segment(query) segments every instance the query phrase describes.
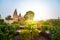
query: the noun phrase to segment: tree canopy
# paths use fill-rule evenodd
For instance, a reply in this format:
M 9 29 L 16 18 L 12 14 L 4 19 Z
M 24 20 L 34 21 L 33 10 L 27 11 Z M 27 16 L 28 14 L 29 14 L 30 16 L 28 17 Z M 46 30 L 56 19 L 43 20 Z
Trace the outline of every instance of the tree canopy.
M 11 20 L 11 18 L 12 20 L 11 15 L 9 15 L 4 19 L 9 20 Z
M 34 16 L 34 12 L 32 11 L 27 11 L 25 15 L 24 16 L 25 20 L 28 20 L 26 19 L 31 20 L 32 20 Z

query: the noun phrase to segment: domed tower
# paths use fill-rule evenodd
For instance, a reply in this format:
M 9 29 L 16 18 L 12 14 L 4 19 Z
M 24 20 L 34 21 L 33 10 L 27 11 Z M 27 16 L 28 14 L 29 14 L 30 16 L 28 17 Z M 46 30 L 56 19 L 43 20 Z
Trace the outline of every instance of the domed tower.
M 18 20 L 17 10 L 15 9 L 13 16 L 13 20 L 15 21 L 19 21 Z
M 20 20 L 22 18 L 21 13 L 19 13 L 18 20 Z
M 19 17 L 21 17 L 21 13 L 20 12 Z
M 24 20 L 25 22 L 23 15 L 22 17 L 21 12 L 18 17 L 18 19 L 20 26 L 23 26 L 24 24 Z

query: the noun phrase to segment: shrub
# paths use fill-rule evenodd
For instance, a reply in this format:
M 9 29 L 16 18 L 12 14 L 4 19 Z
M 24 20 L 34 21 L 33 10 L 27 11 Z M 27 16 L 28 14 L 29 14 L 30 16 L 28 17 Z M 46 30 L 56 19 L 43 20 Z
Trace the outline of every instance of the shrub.
M 12 40 L 12 37 L 16 30 L 9 25 L 0 25 L 0 40 Z
M 41 26 L 41 31 L 44 32 L 50 30 L 50 27 L 52 27 L 48 25 L 45 25 Z
M 51 26 L 50 33 L 51 40 L 60 40 L 60 27 L 56 26 L 53 26 L 52 28 Z
M 20 36 L 21 40 L 31 40 L 31 32 L 28 30 L 23 30 L 20 32 Z
M 32 32 L 32 38 L 33 40 L 37 40 L 37 39 L 39 35 L 39 31 L 36 29 L 35 28 Z
M 15 23 L 10 24 L 13 28 L 17 30 L 18 29 L 20 25 L 19 26 L 18 22 L 13 22 Z

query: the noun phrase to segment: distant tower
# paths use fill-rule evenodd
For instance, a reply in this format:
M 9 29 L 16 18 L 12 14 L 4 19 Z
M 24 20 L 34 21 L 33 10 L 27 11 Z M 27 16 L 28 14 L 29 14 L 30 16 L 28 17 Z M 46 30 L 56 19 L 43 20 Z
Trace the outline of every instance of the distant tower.
M 19 17 L 21 17 L 21 13 L 20 12 Z
M 13 16 L 13 20 L 15 21 L 19 21 L 18 20 L 17 10 L 15 9 Z
M 60 18 L 60 17 L 58 17 L 58 21 Z
M 0 13 L 0 17 L 1 19 L 1 15 Z
M 21 18 L 21 12 L 18 17 L 18 20 L 22 19 Z

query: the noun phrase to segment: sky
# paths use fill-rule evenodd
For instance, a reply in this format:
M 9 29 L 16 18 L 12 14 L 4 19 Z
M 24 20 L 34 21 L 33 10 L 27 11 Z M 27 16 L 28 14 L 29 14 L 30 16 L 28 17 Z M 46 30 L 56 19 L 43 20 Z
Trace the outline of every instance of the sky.
M 40 20 L 44 19 L 42 20 L 48 19 L 52 19 L 60 17 L 60 0 L 0 0 L 0 13 L 2 18 L 4 18 L 9 15 L 13 16 L 14 10 L 17 9 L 18 14 L 21 13 L 23 17 L 25 15 L 26 13 L 26 12 L 31 10 L 32 11 L 35 13 L 34 20 Z

